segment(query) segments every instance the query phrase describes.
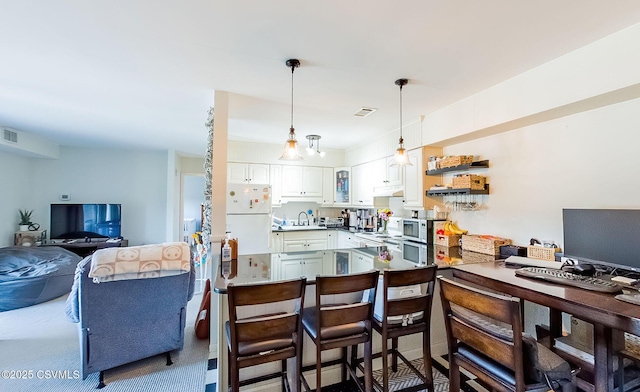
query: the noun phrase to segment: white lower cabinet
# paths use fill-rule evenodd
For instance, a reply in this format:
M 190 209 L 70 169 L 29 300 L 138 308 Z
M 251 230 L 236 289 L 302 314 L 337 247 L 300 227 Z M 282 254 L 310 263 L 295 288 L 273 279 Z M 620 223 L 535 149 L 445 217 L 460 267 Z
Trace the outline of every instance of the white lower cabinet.
M 338 247 L 338 231 L 336 230 L 327 230 L 327 249 L 337 249 Z
M 325 252 L 320 251 L 316 252 L 308 252 L 292 254 L 281 253 L 272 255 L 272 280 L 280 280 L 295 279 L 304 276 L 309 280 L 314 280 L 316 275 L 321 275 L 330 272 L 332 269 L 330 263 L 325 263 Z
M 282 251 L 285 252 L 298 252 L 305 251 L 326 250 L 328 247 L 328 241 L 327 230 L 309 230 L 307 231 L 290 232 L 284 233 Z
M 360 252 L 354 251 L 351 257 L 351 273 L 356 273 L 368 271 L 373 269 L 374 263 L 374 256 L 366 254 Z
M 337 230 L 337 248 L 339 249 L 356 248 L 360 247 L 360 240 L 356 237 L 354 233 Z
M 280 232 L 272 232 L 271 235 L 272 239 L 271 244 L 271 253 L 279 253 L 283 251 L 284 245 L 284 233 Z

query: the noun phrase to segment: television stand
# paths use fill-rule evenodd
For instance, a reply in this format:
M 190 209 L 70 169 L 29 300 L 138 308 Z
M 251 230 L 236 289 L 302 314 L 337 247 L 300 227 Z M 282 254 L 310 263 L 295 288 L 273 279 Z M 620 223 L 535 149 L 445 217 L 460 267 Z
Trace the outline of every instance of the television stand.
M 114 247 L 128 247 L 128 239 L 124 239 L 118 242 L 109 242 L 105 241 L 95 242 L 85 242 L 81 240 L 77 242 L 68 242 L 52 243 L 42 244 L 42 246 L 57 246 L 68 250 L 82 257 L 88 256 L 95 252 L 96 250 L 105 248 Z

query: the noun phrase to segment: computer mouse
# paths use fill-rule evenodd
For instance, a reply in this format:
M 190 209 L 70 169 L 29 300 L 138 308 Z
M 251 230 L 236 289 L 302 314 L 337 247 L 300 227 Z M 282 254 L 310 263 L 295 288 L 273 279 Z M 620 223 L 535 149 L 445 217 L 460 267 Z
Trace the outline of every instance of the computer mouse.
M 573 267 L 573 273 L 580 274 L 578 275 L 590 276 L 594 275 L 595 271 L 595 267 L 591 264 L 579 264 Z

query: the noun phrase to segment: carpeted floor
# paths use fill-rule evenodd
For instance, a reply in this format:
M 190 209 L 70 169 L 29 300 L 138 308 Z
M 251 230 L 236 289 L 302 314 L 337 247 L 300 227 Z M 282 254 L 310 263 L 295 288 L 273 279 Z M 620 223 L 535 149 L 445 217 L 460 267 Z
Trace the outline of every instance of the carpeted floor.
M 29 391 L 58 391 L 63 392 L 94 391 L 98 383 L 98 373 L 94 373 L 84 380 L 79 377 L 80 365 L 79 342 L 77 324 L 67 321 L 64 311 L 66 295 L 51 301 L 25 308 L 0 313 L 0 371 L 14 370 L 27 371 L 32 370 L 34 375 L 31 379 L 7 379 L 4 372 L 0 381 L 0 391 L 24 392 Z M 185 345 L 182 351 L 172 353 L 173 366 L 166 366 L 165 355 L 160 355 L 106 371 L 104 380 L 108 387 L 104 390 L 109 392 L 156 391 L 204 391 L 208 354 L 208 340 L 198 340 L 195 336 L 193 325 L 200 305 L 201 296 L 196 295 L 188 304 L 185 332 Z M 40 370 L 57 372 L 55 377 L 44 377 L 44 373 L 36 373 Z

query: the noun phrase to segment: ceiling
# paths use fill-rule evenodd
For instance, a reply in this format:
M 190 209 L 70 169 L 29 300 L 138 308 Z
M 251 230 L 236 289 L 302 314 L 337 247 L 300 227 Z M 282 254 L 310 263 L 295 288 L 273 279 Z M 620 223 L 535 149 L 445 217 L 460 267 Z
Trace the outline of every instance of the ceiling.
M 203 155 L 207 138 L 205 123 L 215 90 L 229 91 L 229 139 L 283 143 L 289 131 L 291 103 L 291 70 L 284 64 L 288 58 L 298 58 L 302 64 L 294 73 L 294 124 L 299 141 L 307 134 L 320 134 L 320 149 L 351 147 L 360 141 L 399 129 L 400 121 L 399 89 L 393 82 L 400 77 L 410 79 L 403 91 L 403 121 L 405 125 L 463 98 L 636 23 L 640 22 L 640 6 L 636 0 L 542 0 L 532 1 L 494 0 L 318 1 L 271 0 L 267 1 L 228 0 L 154 1 L 22 1 L 0 0 L 0 125 L 41 136 L 60 145 L 173 149 L 185 155 Z M 363 119 L 353 115 L 364 106 L 378 109 Z

